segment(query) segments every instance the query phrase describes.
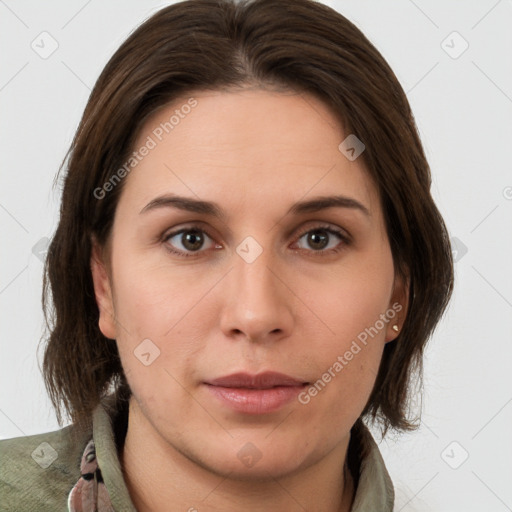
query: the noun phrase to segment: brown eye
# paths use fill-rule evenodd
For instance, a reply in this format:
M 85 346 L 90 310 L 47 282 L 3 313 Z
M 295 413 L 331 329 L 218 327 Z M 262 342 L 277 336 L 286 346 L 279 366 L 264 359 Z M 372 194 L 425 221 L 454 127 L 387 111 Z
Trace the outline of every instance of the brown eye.
M 176 254 L 187 256 L 192 255 L 189 253 L 199 253 L 203 249 L 207 249 L 215 247 L 215 243 L 207 233 L 201 229 L 193 228 L 186 228 L 173 232 L 165 236 L 164 242 L 167 244 L 170 251 Z
M 313 251 L 322 254 L 332 252 L 337 252 L 343 245 L 347 245 L 349 242 L 347 237 L 342 232 L 330 227 L 318 227 L 304 232 L 300 237 L 297 245 L 300 249 Z
M 185 232 L 181 234 L 181 242 L 184 247 L 188 250 L 195 251 L 200 249 L 204 243 L 204 237 L 202 233 L 196 230 Z
M 317 229 L 309 232 L 306 236 L 307 242 L 312 249 L 316 250 L 320 250 L 324 248 L 329 242 L 329 235 L 325 230 L 321 229 Z

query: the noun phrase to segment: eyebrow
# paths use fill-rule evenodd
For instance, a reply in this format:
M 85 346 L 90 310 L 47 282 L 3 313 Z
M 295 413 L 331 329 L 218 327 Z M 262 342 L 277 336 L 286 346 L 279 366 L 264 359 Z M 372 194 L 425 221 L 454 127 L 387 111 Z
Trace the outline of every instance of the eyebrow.
M 299 214 L 315 212 L 334 207 L 352 209 L 359 211 L 368 216 L 370 216 L 370 210 L 360 202 L 352 198 L 340 195 L 336 195 L 334 196 L 325 196 L 314 198 L 309 200 L 296 203 L 288 210 L 287 214 Z
M 164 195 L 156 198 L 151 201 L 141 210 L 141 214 L 150 211 L 162 208 L 176 208 L 182 210 L 206 215 L 225 220 L 226 216 L 221 207 L 216 203 L 182 196 L 172 195 Z M 370 216 L 370 210 L 360 202 L 352 198 L 340 195 L 322 196 L 303 201 L 297 202 L 290 207 L 286 215 L 291 214 L 297 215 L 301 214 L 317 212 L 329 208 L 344 208 L 359 211 L 365 215 Z

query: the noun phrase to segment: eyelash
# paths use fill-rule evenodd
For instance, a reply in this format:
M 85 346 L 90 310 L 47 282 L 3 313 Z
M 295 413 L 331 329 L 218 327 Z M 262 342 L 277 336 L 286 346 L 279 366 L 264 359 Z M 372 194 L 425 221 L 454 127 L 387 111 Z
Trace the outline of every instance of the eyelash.
M 301 232 L 297 238 L 297 242 L 305 235 L 311 232 L 319 230 L 324 231 L 332 235 L 338 236 L 340 239 L 340 245 L 337 246 L 328 250 L 318 250 L 296 249 L 296 251 L 306 251 L 320 257 L 340 252 L 343 248 L 343 246 L 348 246 L 351 242 L 350 238 L 342 231 L 334 228 L 330 225 L 323 224 L 309 228 Z M 163 236 L 163 242 L 166 242 L 170 239 L 180 234 L 195 231 L 206 234 L 210 239 L 214 239 L 212 235 L 205 229 L 196 225 L 191 225 L 191 226 L 175 231 L 167 233 Z M 183 252 L 175 249 L 167 243 L 165 248 L 170 252 L 181 257 L 194 257 L 204 251 Z

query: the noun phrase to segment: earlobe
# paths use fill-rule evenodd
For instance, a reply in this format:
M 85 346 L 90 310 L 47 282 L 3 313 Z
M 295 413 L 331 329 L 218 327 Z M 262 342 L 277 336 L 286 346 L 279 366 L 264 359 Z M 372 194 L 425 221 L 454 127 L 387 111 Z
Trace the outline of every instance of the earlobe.
M 110 339 L 116 339 L 116 328 L 112 295 L 112 289 L 110 279 L 101 249 L 97 243 L 93 242 L 92 247 L 90 263 L 96 301 L 99 311 L 99 319 L 98 324 L 100 330 L 104 336 Z
M 409 297 L 409 287 L 410 289 L 409 279 L 397 277 L 394 284 L 392 296 L 388 308 L 388 315 L 389 321 L 386 330 L 386 343 L 395 340 L 399 335 L 402 329 L 407 314 Z

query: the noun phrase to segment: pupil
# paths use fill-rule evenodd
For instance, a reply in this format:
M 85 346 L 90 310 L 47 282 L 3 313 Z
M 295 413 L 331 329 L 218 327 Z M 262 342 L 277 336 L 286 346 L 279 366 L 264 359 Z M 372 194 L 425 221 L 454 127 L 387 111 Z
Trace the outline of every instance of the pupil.
M 315 230 L 310 233 L 309 238 L 309 242 L 313 249 L 321 249 L 325 247 L 328 243 L 328 237 L 324 231 L 320 230 Z
M 197 231 L 190 231 L 184 234 L 183 246 L 190 250 L 196 250 L 202 247 L 203 241 L 201 233 Z

